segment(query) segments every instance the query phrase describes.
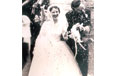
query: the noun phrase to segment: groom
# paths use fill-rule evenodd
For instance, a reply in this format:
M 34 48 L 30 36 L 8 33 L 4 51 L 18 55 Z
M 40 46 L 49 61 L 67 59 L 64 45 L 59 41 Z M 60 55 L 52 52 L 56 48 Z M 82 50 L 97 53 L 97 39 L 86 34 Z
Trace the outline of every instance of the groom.
M 74 26 L 76 23 L 83 24 L 83 27 L 81 24 L 82 28 L 81 29 L 83 30 L 79 31 L 81 36 L 81 40 L 84 42 L 80 43 L 85 47 L 86 50 L 84 50 L 78 43 L 77 46 L 77 54 L 76 59 L 78 63 L 83 76 L 87 76 L 88 68 L 88 35 L 90 31 L 90 16 L 89 18 L 90 13 L 87 13 L 86 15 L 86 11 L 83 11 L 85 10 L 81 7 L 80 6 L 81 3 L 80 0 L 76 0 L 72 1 L 71 5 L 72 11 L 67 12 L 66 15 L 66 16 L 69 26 L 67 30 L 70 31 L 73 25 Z M 73 39 L 69 38 L 67 42 L 68 46 L 69 45 L 75 55 L 75 43 Z

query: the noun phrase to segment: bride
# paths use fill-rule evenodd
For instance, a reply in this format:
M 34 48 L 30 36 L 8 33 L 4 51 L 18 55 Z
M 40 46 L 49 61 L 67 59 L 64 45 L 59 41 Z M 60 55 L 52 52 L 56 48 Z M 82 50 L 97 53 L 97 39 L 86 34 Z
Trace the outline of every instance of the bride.
M 54 6 L 53 6 L 49 8 L 49 11 L 51 15 L 51 18 L 45 21 L 42 26 L 41 29 L 40 33 L 36 41 L 35 47 L 34 50 L 34 55 L 30 69 L 29 74 L 29 76 L 81 76 L 81 73 L 79 69 L 78 65 L 75 60 L 74 57 L 74 56 L 70 49 L 67 45 L 66 42 L 60 40 L 61 34 L 63 37 L 63 35 L 67 28 L 65 22 L 63 25 L 63 21 L 59 18 L 60 11 L 61 12 L 59 8 L 60 7 Z

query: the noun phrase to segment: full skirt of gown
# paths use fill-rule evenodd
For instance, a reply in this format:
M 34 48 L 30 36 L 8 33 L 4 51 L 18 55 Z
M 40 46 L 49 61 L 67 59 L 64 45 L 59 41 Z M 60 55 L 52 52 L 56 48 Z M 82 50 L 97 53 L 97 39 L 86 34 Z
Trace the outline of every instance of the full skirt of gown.
M 34 50 L 34 55 L 31 65 L 29 73 L 29 76 L 81 76 L 81 73 L 78 65 L 75 59 L 74 60 L 74 56 L 72 52 L 66 43 L 66 42 L 60 40 L 60 34 L 54 32 L 56 31 L 55 28 L 57 29 L 57 27 L 53 28 L 55 27 L 51 26 L 52 27 L 48 26 L 52 24 L 50 24 L 46 23 L 48 24 L 42 26 L 40 33 L 40 34 L 37 39 L 36 42 Z M 50 31 L 53 29 L 53 32 Z

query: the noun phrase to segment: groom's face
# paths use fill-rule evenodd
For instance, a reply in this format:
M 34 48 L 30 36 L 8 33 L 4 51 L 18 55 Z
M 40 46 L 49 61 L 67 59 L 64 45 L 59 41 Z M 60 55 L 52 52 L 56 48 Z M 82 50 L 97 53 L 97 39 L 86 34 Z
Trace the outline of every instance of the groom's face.
M 53 8 L 51 12 L 53 19 L 57 19 L 57 18 L 59 14 L 59 10 L 57 8 Z

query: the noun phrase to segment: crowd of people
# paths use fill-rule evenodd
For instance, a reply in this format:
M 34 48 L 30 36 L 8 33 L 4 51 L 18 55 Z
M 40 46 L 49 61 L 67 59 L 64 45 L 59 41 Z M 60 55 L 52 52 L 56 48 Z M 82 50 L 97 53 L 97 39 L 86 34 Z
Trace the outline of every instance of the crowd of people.
M 88 52 L 89 54 L 88 46 L 88 42 L 93 40 L 89 38 L 90 28 L 91 30 L 90 18 L 90 10 L 86 9 L 83 0 L 61 0 L 63 1 L 57 0 L 24 0 L 22 4 L 22 51 L 22 70 L 29 59 L 30 60 L 32 61 L 29 72 L 28 76 L 71 76 L 69 75 L 76 76 L 87 76 L 88 72 Z

